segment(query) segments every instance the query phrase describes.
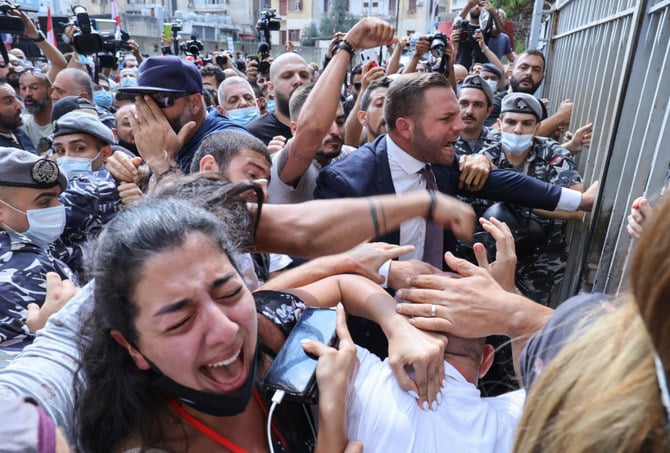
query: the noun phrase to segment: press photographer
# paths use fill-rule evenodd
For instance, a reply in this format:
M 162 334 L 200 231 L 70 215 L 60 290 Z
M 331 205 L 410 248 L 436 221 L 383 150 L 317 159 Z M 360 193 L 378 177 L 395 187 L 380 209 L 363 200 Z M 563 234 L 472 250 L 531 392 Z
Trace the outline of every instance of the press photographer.
M 262 12 L 256 25 L 257 35 L 259 43 L 257 52 L 259 61 L 258 68 L 259 72 L 263 74 L 269 73 L 269 69 L 270 63 L 266 61 L 270 56 L 271 46 L 271 31 L 276 31 L 280 30 L 280 23 L 281 17 L 276 15 L 276 10 L 271 8 Z
M 451 39 L 454 45 L 457 50 L 457 54 L 455 63 L 461 64 L 470 70 L 473 63 L 478 62 L 483 63 L 490 62 L 481 50 L 476 38 L 476 33 L 481 32 L 485 41 L 489 38 L 492 27 L 492 23 L 490 10 L 496 11 L 489 1 L 469 0 L 457 18 L 453 21 L 453 30 L 451 35 Z M 469 19 L 466 20 L 466 16 L 469 12 Z
M 2 2 L 0 5 L 0 33 L 4 33 L 14 35 L 22 35 L 31 40 L 43 54 L 51 65 L 48 74 L 49 80 L 54 80 L 57 73 L 67 66 L 67 62 L 63 54 L 50 43 L 42 31 L 39 31 L 35 24 L 19 7 L 8 2 Z M 18 76 L 20 71 L 10 64 L 10 58 L 7 54 L 5 46 L 0 46 L 1 61 L 0 76 L 4 78 L 18 90 Z
M 95 23 L 95 19 L 91 19 L 85 7 L 81 6 L 75 6 L 72 8 L 74 17 L 68 25 L 74 27 L 74 33 L 71 40 L 74 47 L 79 54 L 84 55 L 96 54 L 105 52 L 110 54 L 114 54 L 119 51 L 133 51 L 128 42 L 129 38 L 129 34 L 121 30 L 120 39 L 115 36 L 114 32 L 109 32 L 101 33 L 96 30 Z

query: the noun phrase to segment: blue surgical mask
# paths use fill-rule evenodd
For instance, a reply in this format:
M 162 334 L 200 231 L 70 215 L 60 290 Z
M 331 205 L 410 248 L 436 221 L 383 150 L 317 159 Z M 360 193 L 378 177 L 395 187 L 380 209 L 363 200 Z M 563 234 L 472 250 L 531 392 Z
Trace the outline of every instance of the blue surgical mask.
M 57 163 L 65 173 L 70 181 L 84 175 L 93 173 L 92 165 L 95 160 L 100 156 L 101 152 L 100 150 L 99 153 L 92 159 L 87 158 L 69 157 L 61 157 L 57 159 Z
M 109 110 L 113 104 L 113 100 L 112 96 L 110 92 L 105 90 L 97 91 L 93 94 L 95 104 L 102 108 Z
M 134 87 L 138 86 L 138 83 L 136 78 L 132 77 L 123 77 L 120 81 L 120 87 Z
M 53 242 L 59 238 L 64 230 L 66 219 L 65 205 L 60 205 L 47 208 L 27 210 L 26 212 L 20 210 L 0 199 L 0 201 L 4 204 L 14 210 L 27 216 L 29 227 L 26 231 L 21 234 L 31 240 L 32 243 L 39 246 L 44 246 Z
M 456 84 L 456 95 L 458 96 L 460 93 L 462 86 L 462 84 L 464 83 L 460 82 Z
M 528 149 L 532 144 L 533 134 L 522 135 L 518 135 L 511 133 L 506 132 L 502 132 L 501 143 L 506 151 L 507 151 L 512 155 L 520 155 Z
M 257 106 L 248 106 L 250 107 L 245 107 L 231 110 L 227 111 L 227 115 L 230 120 L 234 123 L 239 125 L 244 126 L 251 121 L 260 116 Z
M 275 110 L 275 100 L 267 100 L 266 104 L 266 108 L 267 112 L 271 112 Z
M 490 79 L 486 79 L 485 81 L 489 86 L 494 94 L 498 91 L 497 90 L 498 81 Z

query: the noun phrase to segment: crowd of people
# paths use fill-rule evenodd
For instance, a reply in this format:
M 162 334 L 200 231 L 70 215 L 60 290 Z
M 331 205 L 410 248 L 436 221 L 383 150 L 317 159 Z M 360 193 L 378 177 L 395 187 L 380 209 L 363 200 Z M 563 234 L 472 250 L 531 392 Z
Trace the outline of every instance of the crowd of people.
M 667 196 L 653 203 L 641 196 L 632 204 L 627 229 L 637 242 L 631 266 L 630 292 L 622 296 L 581 295 L 564 302 L 555 300 L 565 272 L 568 250 L 566 224 L 583 221 L 597 198 L 598 181 L 584 182 L 574 157 L 591 142 L 592 123 L 569 132 L 573 102 L 536 98 L 547 68 L 543 53 L 531 48 L 516 55 L 504 30 L 505 14 L 486 1 L 469 0 L 445 43 L 445 60 L 431 53 L 431 39 L 397 37 L 391 24 L 370 16 L 334 36 L 323 64 L 309 63 L 291 49 L 265 61 L 229 53 L 216 64 L 201 65 L 175 55 L 143 56 L 136 42 L 115 68 L 97 70 L 89 57 L 58 52 L 23 12 L 13 11 L 49 62 L 38 68 L 13 48 L 0 72 L 0 336 L 0 449 L 4 451 L 200 451 L 261 452 L 458 451 L 667 451 L 670 446 L 670 401 L 667 378 L 670 350 L 664 300 L 670 292 Z M 336 310 L 338 345 L 303 340 L 303 353 L 317 358 L 318 403 L 270 392 L 264 376 L 307 306 Z M 357 64 L 356 52 L 388 46 L 388 61 Z M 404 65 L 400 58 L 409 45 L 412 55 Z

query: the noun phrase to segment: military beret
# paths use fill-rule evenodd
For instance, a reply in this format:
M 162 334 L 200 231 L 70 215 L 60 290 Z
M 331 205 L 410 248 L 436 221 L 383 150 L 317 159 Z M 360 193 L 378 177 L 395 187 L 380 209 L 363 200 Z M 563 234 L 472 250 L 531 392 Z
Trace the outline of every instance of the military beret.
M 66 175 L 62 172 L 54 161 L 42 158 L 29 152 L 15 148 L 4 147 L 0 147 L 0 186 L 21 187 L 40 189 L 49 189 L 59 184 L 64 191 L 68 183 Z
M 53 137 L 55 138 L 63 135 L 76 134 L 86 134 L 97 138 L 107 144 L 115 144 L 115 139 L 111 130 L 100 121 L 97 117 L 87 113 L 74 111 L 64 115 L 53 123 Z
M 493 93 L 489 85 L 478 75 L 470 75 L 465 78 L 461 86 L 461 89 L 466 88 L 474 88 L 483 91 L 487 98 L 489 106 L 493 101 Z
M 504 97 L 501 106 L 501 114 L 509 112 L 531 114 L 536 116 L 537 120 L 541 121 L 543 114 L 543 110 L 539 100 L 530 94 L 524 93 L 517 92 L 508 94 Z
M 502 77 L 502 73 L 500 69 L 494 64 L 490 63 L 484 63 L 481 70 L 487 72 L 488 72 L 495 74 L 500 80 Z

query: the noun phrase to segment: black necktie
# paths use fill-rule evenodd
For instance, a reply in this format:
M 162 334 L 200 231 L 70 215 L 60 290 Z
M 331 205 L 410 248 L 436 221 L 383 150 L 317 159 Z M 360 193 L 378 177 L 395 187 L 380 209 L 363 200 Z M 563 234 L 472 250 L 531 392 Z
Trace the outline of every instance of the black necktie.
M 440 269 L 443 269 L 443 250 L 444 232 L 441 227 L 432 222 L 426 221 L 426 226 L 424 244 L 423 261 L 427 262 Z M 435 176 L 429 164 L 419 172 L 426 183 L 426 190 L 438 191 Z

